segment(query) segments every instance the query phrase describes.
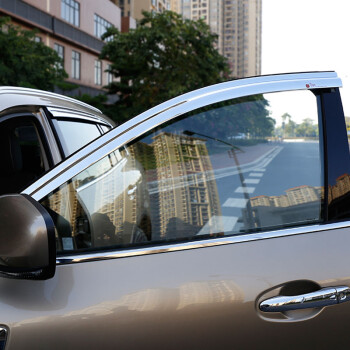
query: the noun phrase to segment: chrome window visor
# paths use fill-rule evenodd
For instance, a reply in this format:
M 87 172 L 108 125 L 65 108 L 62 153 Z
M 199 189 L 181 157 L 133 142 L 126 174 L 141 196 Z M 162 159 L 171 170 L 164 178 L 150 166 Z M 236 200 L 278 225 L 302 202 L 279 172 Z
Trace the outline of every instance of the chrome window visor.
M 248 234 L 201 240 L 183 243 L 175 243 L 164 245 L 142 247 L 140 248 L 134 248 L 104 252 L 94 252 L 83 254 L 77 254 L 61 256 L 56 259 L 56 263 L 59 265 L 94 261 L 99 260 L 106 260 L 155 254 L 188 250 L 193 249 L 220 246 L 268 239 L 292 236 L 297 235 L 346 228 L 350 227 L 350 221 L 345 222 L 336 223 L 321 225 L 315 225 L 296 228 L 287 229 Z
M 341 81 L 335 72 L 322 72 L 318 73 L 308 73 L 265 76 L 231 81 L 207 87 L 182 95 L 149 110 L 132 119 L 99 138 L 66 160 L 22 192 L 29 195 L 38 201 L 95 162 L 109 154 L 113 150 L 121 147 L 132 140 L 161 124 L 178 116 L 201 107 L 225 100 L 251 95 L 283 91 L 326 88 L 341 86 Z
M 104 119 L 92 114 L 82 113 L 80 112 L 78 113 L 75 111 L 67 109 L 55 108 L 50 107 L 46 109 L 52 114 L 54 118 L 70 118 L 89 121 L 95 123 L 100 123 L 108 126 L 112 126 L 104 120 Z

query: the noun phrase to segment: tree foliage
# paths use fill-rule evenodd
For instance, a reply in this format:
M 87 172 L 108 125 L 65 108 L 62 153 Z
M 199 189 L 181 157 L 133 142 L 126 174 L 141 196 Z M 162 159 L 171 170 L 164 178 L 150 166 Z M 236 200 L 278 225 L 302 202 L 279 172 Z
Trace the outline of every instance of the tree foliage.
M 217 35 L 211 33 L 209 26 L 202 21 L 195 21 L 184 19 L 179 15 L 170 11 L 153 14 L 149 12 L 143 12 L 144 17 L 139 23 L 138 27 L 126 33 L 121 33 L 115 28 L 110 28 L 104 37 L 111 37 L 102 50 L 101 58 L 112 61 L 110 72 L 118 79 L 108 86 L 109 93 L 118 94 L 120 98 L 115 107 L 116 118 L 120 121 L 126 120 L 143 111 L 168 99 L 198 88 L 223 81 L 228 75 L 228 65 L 225 58 L 219 54 L 216 48 Z
M 281 117 L 283 121 L 281 126 L 275 128 L 275 135 L 279 137 L 285 137 L 289 138 L 294 137 L 317 137 L 319 133 L 318 130 L 318 125 L 314 123 L 314 122 L 311 118 L 307 118 L 303 119 L 302 123 L 296 123 L 288 113 L 284 113 Z M 286 119 L 288 119 L 288 123 L 285 122 Z
M 28 87 L 46 90 L 53 90 L 54 86 L 62 82 L 67 75 L 62 67 L 62 61 L 55 51 L 42 43 L 35 40 L 36 31 L 28 31 L 9 23 L 9 19 L 4 17 L 0 19 L 0 84 L 3 85 Z
M 189 134 L 205 135 L 212 139 L 216 139 L 235 144 L 243 144 L 247 145 L 254 144 L 268 137 L 273 135 L 275 120 L 269 116 L 268 105 L 268 101 L 261 95 L 253 95 L 220 102 L 188 113 L 181 119 L 181 127 Z M 170 132 L 176 132 L 177 128 L 177 124 L 171 121 L 164 131 Z

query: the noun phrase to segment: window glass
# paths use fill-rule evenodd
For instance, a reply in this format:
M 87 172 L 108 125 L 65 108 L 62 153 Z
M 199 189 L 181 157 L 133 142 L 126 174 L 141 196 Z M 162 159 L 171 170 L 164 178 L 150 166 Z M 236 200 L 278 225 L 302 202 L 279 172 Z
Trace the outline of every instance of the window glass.
M 29 121 L 24 121 L 20 118 L 15 118 L 0 123 L 1 166 L 0 183 L 0 195 L 7 193 L 17 193 L 24 188 L 33 182 L 47 170 L 48 164 L 44 154 L 43 147 L 36 127 L 34 123 Z
M 82 250 L 174 241 L 194 240 L 204 238 L 243 234 L 265 230 L 272 230 L 320 222 L 322 218 L 323 187 L 318 136 L 318 116 L 315 97 L 309 90 L 299 93 L 281 93 L 251 96 L 223 102 L 193 111 L 176 120 L 160 126 L 121 148 L 114 151 L 73 178 L 41 202 L 54 214 L 58 231 L 58 251 Z
M 54 124 L 63 148 L 65 155 L 68 156 L 81 148 L 87 144 L 101 135 L 100 132 L 95 124 L 64 120 L 54 120 Z
M 54 49 L 57 53 L 60 58 L 62 59 L 62 63 L 60 63 L 58 64 L 60 68 L 64 68 L 64 46 L 63 46 L 59 44 L 55 43 L 54 45 Z
M 99 60 L 95 60 L 94 70 L 95 76 L 94 78 L 96 86 L 97 85 L 102 85 L 102 62 Z
M 74 0 L 61 0 L 61 17 L 68 22 L 74 25 L 79 27 L 80 23 L 80 6 L 78 2 Z
M 107 131 L 111 130 L 111 127 L 106 125 L 100 124 L 100 126 L 103 132 L 104 133 L 109 132 Z
M 94 14 L 94 35 L 99 38 L 101 38 L 104 33 L 106 32 L 108 28 L 112 26 L 112 24 L 103 18 L 96 14 Z M 112 37 L 110 37 L 105 40 L 108 41 L 112 40 Z
M 80 78 L 80 73 L 81 57 L 80 53 L 73 50 L 72 51 L 72 78 L 79 80 Z

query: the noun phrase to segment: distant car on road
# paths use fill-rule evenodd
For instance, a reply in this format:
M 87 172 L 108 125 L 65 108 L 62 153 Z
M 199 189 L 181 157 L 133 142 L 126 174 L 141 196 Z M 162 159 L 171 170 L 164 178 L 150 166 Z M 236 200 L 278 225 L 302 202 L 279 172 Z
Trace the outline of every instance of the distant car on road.
M 94 108 L 58 95 L 24 89 L 0 88 L 1 179 L 0 216 L 0 349 L 116 349 L 328 349 L 348 345 L 350 338 L 343 328 L 350 321 L 350 274 L 348 260 L 350 241 L 350 166 L 349 147 L 340 94 L 341 81 L 334 71 L 266 76 L 231 81 L 197 90 L 175 98 L 151 109 L 113 129 L 113 123 Z M 274 108 L 283 105 L 287 114 L 298 106 L 300 115 L 306 115 L 318 129 L 317 139 L 294 142 L 268 142 L 275 136 Z

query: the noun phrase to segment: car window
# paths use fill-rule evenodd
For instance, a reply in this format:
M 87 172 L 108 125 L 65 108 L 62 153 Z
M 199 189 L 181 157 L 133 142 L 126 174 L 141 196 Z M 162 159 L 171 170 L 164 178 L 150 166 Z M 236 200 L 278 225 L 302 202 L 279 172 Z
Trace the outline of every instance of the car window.
M 101 135 L 101 133 L 98 128 L 96 124 L 84 122 L 68 120 L 54 119 L 53 122 L 60 140 L 65 156 L 68 156 L 75 152 L 81 148 Z
M 56 224 L 58 234 L 57 243 L 59 252 L 85 250 L 201 239 L 243 234 L 260 231 L 278 229 L 320 222 L 322 218 L 323 185 L 316 98 L 309 90 L 297 94 L 285 92 L 239 98 L 198 109 L 157 127 L 121 148 L 114 151 L 74 177 L 40 202 L 50 211 Z M 294 111 L 297 104 L 304 118 L 299 121 L 288 112 Z M 277 114 L 281 116 L 279 125 L 272 117 Z
M 0 195 L 8 193 L 17 193 L 40 177 L 49 167 L 47 158 L 45 154 L 43 145 L 36 123 L 28 117 L 26 118 L 16 118 L 8 119 L 0 123 L 1 166 L 0 181 Z
M 103 133 L 105 133 L 111 130 L 111 127 L 106 125 L 100 124 L 101 130 L 102 128 Z

